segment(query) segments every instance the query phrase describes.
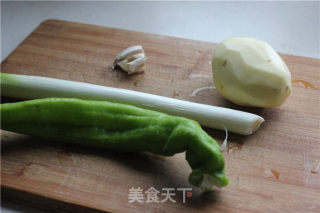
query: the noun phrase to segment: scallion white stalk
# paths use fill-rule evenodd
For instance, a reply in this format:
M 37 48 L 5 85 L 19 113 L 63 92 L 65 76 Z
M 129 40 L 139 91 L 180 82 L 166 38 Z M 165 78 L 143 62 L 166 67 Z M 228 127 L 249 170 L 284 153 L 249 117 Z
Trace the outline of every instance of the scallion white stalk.
M 70 81 L 37 76 L 31 76 L 1 73 L 1 88 L 2 96 L 26 99 L 31 99 L 51 97 L 63 97 L 96 100 L 105 100 L 119 103 L 130 104 L 139 107 L 166 113 L 172 115 L 186 117 L 198 121 L 202 126 L 223 130 L 225 127 L 228 131 L 246 135 L 251 134 L 256 131 L 264 120 L 262 117 L 254 114 L 230 109 L 191 102 L 145 93 L 130 90 L 114 88 L 79 82 Z

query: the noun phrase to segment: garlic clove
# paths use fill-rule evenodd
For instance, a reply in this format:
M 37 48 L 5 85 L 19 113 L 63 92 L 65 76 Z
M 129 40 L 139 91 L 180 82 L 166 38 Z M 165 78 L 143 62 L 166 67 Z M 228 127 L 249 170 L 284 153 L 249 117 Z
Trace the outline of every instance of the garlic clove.
M 134 55 L 129 56 L 126 58 L 128 61 L 132 61 L 139 58 L 145 58 L 145 54 L 143 53 L 139 53 Z
M 121 60 L 127 58 L 129 56 L 134 55 L 139 53 L 143 53 L 144 51 L 142 47 L 143 46 L 138 45 L 137 46 L 133 46 L 126 49 L 117 56 L 116 59 Z
M 128 63 L 129 61 L 125 59 L 125 60 L 120 61 L 117 65 L 119 66 L 124 70 L 129 70 L 129 64 Z
M 134 72 L 128 72 L 128 75 L 131 75 L 137 73 L 141 73 L 145 71 L 145 65 L 143 64 L 141 65 L 137 67 L 136 67 Z
M 129 67 L 129 70 L 133 72 L 133 70 L 134 72 L 136 68 L 144 64 L 144 62 L 148 59 L 145 57 L 143 58 L 138 58 L 128 63 Z
M 126 49 L 117 56 L 113 64 L 113 69 L 117 66 L 119 66 L 130 75 L 135 73 L 139 73 L 144 72 L 145 68 L 144 64 L 147 59 L 147 57 L 146 57 L 143 49 L 142 46 L 138 45 L 137 46 L 133 46 Z

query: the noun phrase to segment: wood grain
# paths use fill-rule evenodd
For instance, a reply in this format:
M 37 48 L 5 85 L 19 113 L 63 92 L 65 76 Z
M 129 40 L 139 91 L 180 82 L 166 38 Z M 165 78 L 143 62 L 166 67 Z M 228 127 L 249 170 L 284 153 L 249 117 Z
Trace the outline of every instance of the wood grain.
M 229 186 L 204 195 L 196 188 L 192 188 L 192 196 L 183 203 L 181 193 L 176 192 L 176 203 L 128 203 L 128 190 L 132 187 L 140 187 L 146 190 L 152 186 L 161 191 L 161 187 L 192 187 L 187 180 L 190 170 L 182 153 L 166 159 L 146 153 L 123 153 L 39 140 L 1 130 L 1 176 L 2 198 L 26 203 L 59 212 L 92 211 L 135 212 L 197 212 L 317 212 L 320 208 L 320 173 L 317 168 L 320 161 L 320 69 L 320 60 L 281 54 L 292 73 L 293 82 L 293 93 L 282 107 L 267 109 L 242 108 L 225 101 L 215 90 L 203 90 L 195 96 L 190 96 L 195 89 L 212 85 L 210 58 L 216 44 L 203 42 L 82 24 L 55 20 L 47 20 L 37 27 L 1 64 L 1 72 L 44 76 L 128 89 L 202 103 L 239 109 L 259 114 L 266 119 L 260 130 L 248 137 L 230 134 L 228 148 L 224 153 L 226 164 L 226 172 L 230 182 Z M 125 48 L 137 44 L 143 46 L 148 57 L 147 70 L 144 74 L 129 76 L 121 71 L 110 71 L 115 56 Z M 219 141 L 223 140 L 224 132 L 207 129 L 210 134 Z

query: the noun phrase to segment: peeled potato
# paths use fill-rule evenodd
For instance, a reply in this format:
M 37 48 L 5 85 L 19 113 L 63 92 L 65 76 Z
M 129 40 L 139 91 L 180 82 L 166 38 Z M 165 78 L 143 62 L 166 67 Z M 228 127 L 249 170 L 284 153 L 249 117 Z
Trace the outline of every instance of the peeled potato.
M 212 66 L 214 83 L 218 91 L 228 100 L 239 105 L 259 107 L 272 107 L 281 105 L 287 98 L 291 92 L 291 75 L 289 69 L 281 58 L 271 46 L 265 42 L 260 40 L 249 38 L 230 38 L 218 44 L 212 58 Z

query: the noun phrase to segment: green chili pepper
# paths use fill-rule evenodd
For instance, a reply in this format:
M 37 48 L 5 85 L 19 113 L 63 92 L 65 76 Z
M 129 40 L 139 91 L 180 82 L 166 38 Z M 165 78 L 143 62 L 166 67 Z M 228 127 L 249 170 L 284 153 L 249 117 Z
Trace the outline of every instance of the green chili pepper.
M 65 98 L 48 98 L 21 102 L 1 104 L 1 128 L 5 130 L 25 134 L 42 138 L 106 148 L 123 151 L 146 151 L 158 154 L 169 156 L 186 151 L 186 159 L 193 170 L 189 177 L 189 182 L 195 186 L 201 187 L 205 190 L 212 190 L 213 185 L 221 187 L 228 184 L 228 180 L 225 176 L 224 171 L 224 159 L 219 146 L 214 139 L 209 136 L 200 126 L 196 121 L 191 120 L 181 117 L 170 116 L 166 114 L 132 106 L 104 101 L 96 101 Z

